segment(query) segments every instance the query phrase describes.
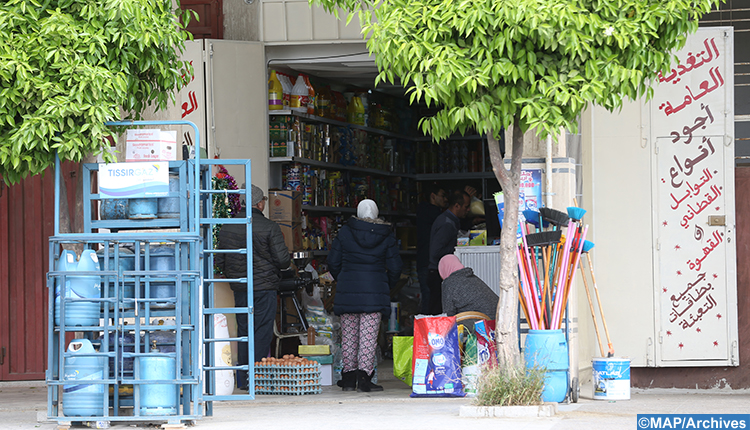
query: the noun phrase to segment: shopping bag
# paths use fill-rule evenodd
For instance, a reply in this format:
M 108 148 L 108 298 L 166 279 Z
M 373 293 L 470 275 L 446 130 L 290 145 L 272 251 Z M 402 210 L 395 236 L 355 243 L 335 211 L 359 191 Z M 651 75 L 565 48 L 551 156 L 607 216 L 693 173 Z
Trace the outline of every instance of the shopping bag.
M 393 375 L 410 386 L 412 385 L 412 366 L 413 344 L 413 336 L 393 336 Z
M 441 316 L 415 316 L 414 330 L 413 353 L 414 357 L 412 387 L 411 397 L 465 397 L 461 376 L 460 349 L 455 315 L 451 317 Z

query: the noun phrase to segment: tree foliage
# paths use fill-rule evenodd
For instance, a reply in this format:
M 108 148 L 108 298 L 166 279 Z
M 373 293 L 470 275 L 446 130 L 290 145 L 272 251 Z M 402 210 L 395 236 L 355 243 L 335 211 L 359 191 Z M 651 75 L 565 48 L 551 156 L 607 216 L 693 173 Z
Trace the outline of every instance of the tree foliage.
M 580 113 L 591 103 L 613 110 L 621 106 L 625 97 L 634 100 L 651 92 L 652 79 L 658 71 L 666 71 L 674 58 L 674 52 L 684 45 L 687 34 L 697 29 L 699 18 L 721 2 L 715 0 L 309 0 L 338 15 L 339 8 L 349 13 L 349 19 L 358 14 L 367 43 L 380 72 L 376 80 L 404 84 L 413 102 L 423 102 L 437 107 L 437 113 L 420 121 L 422 131 L 439 141 L 455 133 L 472 129 L 487 136 L 493 170 L 504 192 L 505 212 L 501 237 L 500 301 L 498 305 L 496 339 L 500 361 L 512 367 L 519 361 L 516 324 L 518 279 L 515 257 L 515 226 L 518 221 L 518 201 L 524 131 L 533 129 L 542 137 L 557 133 L 561 127 L 575 132 Z M 499 148 L 498 139 L 502 130 L 512 126 L 513 131 L 511 167 L 506 169 Z
M 189 64 L 179 60 L 185 40 L 191 36 L 184 30 L 190 15 L 184 13 L 180 22 L 175 15 L 172 0 L 5 0 L 0 6 L 0 174 L 8 185 L 17 182 L 29 174 L 38 174 L 53 164 L 55 151 L 65 160 L 80 161 L 83 156 L 102 152 L 104 137 L 112 134 L 103 122 L 121 119 L 121 111 L 137 120 L 145 107 L 151 105 L 161 110 L 174 100 L 174 91 L 182 87 L 191 70 Z
M 381 80 L 406 82 L 412 99 L 438 105 L 442 110 L 422 123 L 423 130 L 439 140 L 470 128 L 481 131 L 500 130 L 513 124 L 516 117 L 523 130 L 538 128 L 541 134 L 556 133 L 559 127 L 576 130 L 576 117 L 591 102 L 611 110 L 620 107 L 624 96 L 633 100 L 647 93 L 652 75 L 669 66 L 674 51 L 684 45 L 686 34 L 697 29 L 697 20 L 720 0 L 398 0 L 310 0 L 327 8 L 337 7 L 358 12 L 370 51 L 375 54 Z

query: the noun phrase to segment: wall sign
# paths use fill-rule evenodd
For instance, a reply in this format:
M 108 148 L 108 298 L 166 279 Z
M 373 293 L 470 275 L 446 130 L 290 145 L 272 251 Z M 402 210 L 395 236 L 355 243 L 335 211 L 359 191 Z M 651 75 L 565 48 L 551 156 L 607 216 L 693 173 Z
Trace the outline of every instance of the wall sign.
M 731 135 L 733 128 L 733 67 L 732 32 L 722 28 L 704 28 L 689 36 L 685 48 L 678 53 L 679 63 L 667 74 L 658 73 L 651 109 L 652 136 L 656 144 L 655 183 L 655 212 L 657 273 L 656 292 L 660 351 L 658 359 L 662 364 L 703 360 L 732 361 L 732 342 L 736 340 L 736 281 L 734 231 L 734 147 Z
M 106 199 L 165 197 L 169 192 L 169 162 L 131 162 L 129 163 L 121 163 L 99 164 L 98 180 L 99 186 L 99 198 Z

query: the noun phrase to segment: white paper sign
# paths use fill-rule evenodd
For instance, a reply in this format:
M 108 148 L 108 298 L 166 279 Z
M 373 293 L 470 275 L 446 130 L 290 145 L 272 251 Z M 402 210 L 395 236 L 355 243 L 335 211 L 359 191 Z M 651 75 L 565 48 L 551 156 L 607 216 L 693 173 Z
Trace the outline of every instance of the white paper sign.
M 165 161 L 176 160 L 177 147 L 176 140 L 176 131 L 168 131 L 156 129 L 127 129 L 126 154 L 126 161 L 130 162 L 145 161 Z
M 121 163 L 99 164 L 98 182 L 100 198 L 121 199 L 131 198 L 164 197 L 169 194 L 169 162 L 144 162 L 142 163 Z

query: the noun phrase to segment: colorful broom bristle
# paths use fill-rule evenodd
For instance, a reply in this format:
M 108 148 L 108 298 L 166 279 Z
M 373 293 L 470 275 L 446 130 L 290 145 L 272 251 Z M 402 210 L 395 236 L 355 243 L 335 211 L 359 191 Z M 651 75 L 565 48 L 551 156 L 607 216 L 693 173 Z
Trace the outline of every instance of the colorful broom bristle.
M 531 210 L 524 210 L 522 213 L 526 220 L 526 222 L 531 224 L 538 228 L 540 227 L 539 220 L 540 222 L 539 213 L 539 212 Z
M 549 245 L 553 243 L 560 243 L 562 236 L 562 230 L 555 230 L 557 231 L 552 231 L 536 233 L 526 235 L 526 239 L 528 247 L 537 246 L 545 246 Z
M 554 209 L 548 208 L 540 208 L 539 212 L 542 218 L 542 219 L 556 226 L 561 227 L 565 227 L 569 224 L 570 219 L 566 213 Z
M 580 221 L 583 217 L 587 211 L 584 209 L 576 207 L 567 207 L 567 213 L 569 217 L 575 221 Z
M 594 246 L 594 243 L 587 240 L 584 240 L 583 248 L 582 249 L 582 253 L 586 253 L 591 250 Z

